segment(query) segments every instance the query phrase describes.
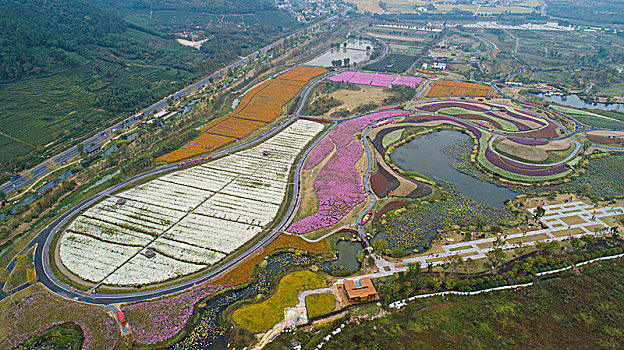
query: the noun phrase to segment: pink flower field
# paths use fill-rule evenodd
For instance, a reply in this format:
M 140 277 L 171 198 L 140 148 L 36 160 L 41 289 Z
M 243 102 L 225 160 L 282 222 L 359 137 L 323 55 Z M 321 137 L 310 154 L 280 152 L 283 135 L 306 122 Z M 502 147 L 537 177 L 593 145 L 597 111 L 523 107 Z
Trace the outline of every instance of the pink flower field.
M 342 219 L 356 206 L 366 198 L 360 181 L 360 175 L 357 170 L 355 164 L 360 158 L 364 151 L 354 135 L 369 125 L 386 118 L 409 115 L 408 111 L 393 110 L 374 113 L 342 123 L 324 140 L 319 145 L 311 155 L 308 161 L 308 169 L 311 161 L 316 165 L 323 161 L 335 147 L 336 151 L 319 172 L 314 183 L 315 191 L 319 201 L 319 208 L 317 212 L 294 223 L 288 228 L 288 232 L 302 234 L 334 225 Z
M 414 88 L 419 84 L 420 84 L 422 80 L 421 78 L 413 77 L 408 77 L 400 76 L 395 80 L 393 84 L 396 85 L 400 85 L 407 86 L 413 88 Z
M 354 76 L 349 80 L 349 83 L 364 85 L 370 85 L 374 78 L 375 74 L 371 73 L 360 72 L 356 72 Z
M 195 305 L 205 297 L 225 287 L 214 285 L 205 285 L 184 292 L 173 297 L 149 301 L 123 306 L 122 310 L 132 328 L 132 336 L 137 342 L 150 345 L 159 343 L 172 337 L 182 330 L 186 324 L 192 313 Z
M 374 86 L 383 87 L 387 87 L 391 86 L 393 82 L 396 78 L 397 77 L 393 75 L 383 74 L 376 74 L 373 79 L 371 85 Z
M 389 87 L 392 85 L 400 85 L 414 88 L 422 82 L 422 79 L 417 77 L 408 77 L 377 73 L 379 74 L 361 72 L 347 71 L 328 78 L 332 82 L 346 82 L 361 85 L 368 85 L 380 87 Z
M 306 170 L 310 169 L 314 167 L 320 163 L 330 152 L 334 150 L 334 144 L 331 138 L 328 137 L 322 140 L 316 148 L 310 155 L 307 161 Z
M 337 82 L 347 82 L 351 79 L 353 78 L 353 77 L 356 73 L 352 71 L 347 71 L 338 74 L 334 76 L 332 76 L 328 78 L 330 81 Z

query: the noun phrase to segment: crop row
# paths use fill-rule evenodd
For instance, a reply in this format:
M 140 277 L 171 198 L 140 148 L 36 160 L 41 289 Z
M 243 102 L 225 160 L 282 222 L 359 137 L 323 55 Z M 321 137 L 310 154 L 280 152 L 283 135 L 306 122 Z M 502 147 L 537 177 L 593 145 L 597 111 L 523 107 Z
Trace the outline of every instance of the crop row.
M 322 124 L 304 120 L 299 120 L 260 145 L 199 166 L 171 173 L 119 194 L 96 205 L 73 221 L 61 238 L 60 255 L 62 262 L 71 272 L 88 281 L 124 286 L 141 285 L 167 280 L 200 270 L 221 260 L 266 228 L 276 216 L 285 195 L 289 172 L 298 154 L 323 128 Z M 146 248 L 155 252 L 154 257 L 147 257 Z

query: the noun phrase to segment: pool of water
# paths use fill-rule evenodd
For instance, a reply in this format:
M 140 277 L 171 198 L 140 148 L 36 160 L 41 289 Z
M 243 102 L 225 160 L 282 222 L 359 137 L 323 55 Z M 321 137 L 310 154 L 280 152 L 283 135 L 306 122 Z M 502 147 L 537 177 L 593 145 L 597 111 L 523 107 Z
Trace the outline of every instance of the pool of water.
M 16 210 L 20 206 L 28 205 L 36 200 L 38 195 L 44 192 L 49 188 L 53 187 L 55 185 L 71 176 L 72 172 L 68 170 L 56 178 L 48 182 L 42 186 L 34 193 L 25 198 L 23 201 L 16 205 L 10 211 L 0 214 L 0 222 L 4 220 L 8 217 L 15 214 Z
M 451 183 L 458 191 L 483 204 L 493 207 L 503 208 L 505 199 L 513 199 L 518 194 L 506 188 L 497 186 L 491 183 L 482 181 L 456 170 L 452 165 L 456 160 L 442 150 L 446 147 L 455 144 L 470 137 L 458 131 L 445 130 L 422 136 L 413 140 L 407 144 L 396 149 L 392 156 L 397 166 L 402 169 L 417 172 L 433 178 Z
M 257 277 L 248 285 L 244 288 L 224 292 L 209 299 L 199 311 L 199 318 L 194 325 L 190 326 L 190 331 L 170 348 L 174 350 L 223 349 L 227 348 L 227 331 L 230 326 L 222 322 L 221 315 L 229 306 L 237 302 L 254 297 L 259 294 L 268 295 L 275 290 L 272 280 L 275 276 L 294 267 L 307 268 L 315 263 L 315 259 L 311 256 L 288 253 L 282 253 L 268 257 L 268 263 L 266 268 L 258 273 Z
M 364 248 L 360 242 L 339 241 L 336 246 L 338 253 L 338 259 L 329 263 L 328 264 L 328 268 L 332 270 L 336 269 L 340 270 L 346 268 L 349 272 L 353 273 L 357 272 L 360 268 L 360 264 L 358 261 L 357 256 L 358 252 Z
M 536 95 L 545 101 L 552 102 L 567 106 L 579 108 L 599 109 L 604 110 L 613 110 L 624 111 L 624 104 L 618 103 L 608 103 L 610 104 L 600 103 L 588 102 L 580 98 L 578 95 L 574 94 L 563 96 L 551 95 L 553 96 L 546 96 L 543 94 Z

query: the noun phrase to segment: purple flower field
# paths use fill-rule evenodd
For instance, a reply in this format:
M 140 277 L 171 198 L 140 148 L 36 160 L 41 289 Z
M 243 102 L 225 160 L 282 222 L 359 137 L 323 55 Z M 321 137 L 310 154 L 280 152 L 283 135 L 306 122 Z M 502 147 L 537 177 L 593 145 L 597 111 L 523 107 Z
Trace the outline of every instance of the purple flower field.
M 514 138 L 509 138 L 510 140 L 519 144 L 526 145 L 534 146 L 535 145 L 546 145 L 548 142 L 549 141 L 541 140 L 526 139 Z
M 132 336 L 137 342 L 150 345 L 159 343 L 172 337 L 182 330 L 190 317 L 196 304 L 207 296 L 224 288 L 223 286 L 211 285 L 205 285 L 182 293 L 170 298 L 149 301 L 128 305 L 121 307 L 132 330 Z
M 333 151 L 335 146 L 331 138 L 327 137 L 328 138 L 323 139 L 315 149 L 310 155 L 307 161 L 306 166 L 306 170 L 310 169 L 314 167 L 320 163 L 331 151 Z
M 104 307 L 84 305 L 52 296 L 46 290 L 32 293 L 15 302 L 7 311 L 6 318 L 8 333 L 4 338 L 0 338 L 0 344 L 8 345 L 8 348 L 12 348 L 35 336 L 41 335 L 53 327 L 66 323 L 73 323 L 79 326 L 82 330 L 84 337 L 82 349 L 92 349 L 96 350 L 107 349 L 112 349 L 118 341 L 119 335 L 118 326 Z
M 353 208 L 366 198 L 360 182 L 360 176 L 355 165 L 362 155 L 364 151 L 359 142 L 355 139 L 354 135 L 371 124 L 385 118 L 401 116 L 410 114 L 410 112 L 395 110 L 375 113 L 345 122 L 339 126 L 328 136 L 335 145 L 337 150 L 318 173 L 314 183 L 315 191 L 319 201 L 319 208 L 317 212 L 292 224 L 287 230 L 292 233 L 302 234 L 334 225 L 347 215 Z M 321 149 L 320 145 L 310 157 L 319 162 L 326 157 L 332 148 L 325 146 Z
M 531 170 L 528 169 L 515 167 L 505 162 L 497 155 L 488 148 L 485 151 L 485 156 L 488 161 L 495 166 L 501 169 L 517 174 L 529 176 L 547 176 L 556 175 L 564 172 L 569 169 L 567 165 L 561 165 L 554 167 Z

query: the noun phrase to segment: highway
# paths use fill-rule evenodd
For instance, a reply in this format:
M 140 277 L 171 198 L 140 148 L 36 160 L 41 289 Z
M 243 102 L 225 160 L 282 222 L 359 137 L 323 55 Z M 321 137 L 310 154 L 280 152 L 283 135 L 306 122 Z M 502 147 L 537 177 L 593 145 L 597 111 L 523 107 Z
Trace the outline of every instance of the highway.
M 239 58 L 236 62 L 232 63 L 208 76 L 178 91 L 171 95 L 172 99 L 180 99 L 200 90 L 210 83 L 210 79 L 215 79 L 221 77 L 229 68 L 233 70 L 246 64 L 259 55 L 267 52 L 276 46 L 306 30 L 314 29 L 337 19 L 337 16 L 333 16 L 321 22 L 316 23 L 286 37 L 278 40 L 247 56 Z M 18 189 L 28 185 L 53 171 L 57 167 L 78 156 L 79 154 L 77 145 L 70 148 L 27 171 L 23 172 L 22 176 L 0 185 L 0 190 L 4 192 L 7 196 Z M 81 143 L 86 147 L 93 143 L 98 144 L 105 141 L 113 136 L 112 129 L 122 129 L 133 125 L 140 121 L 140 118 L 134 116 L 146 115 L 167 107 L 167 96 L 150 106 L 107 129 L 106 133 L 97 133 Z

